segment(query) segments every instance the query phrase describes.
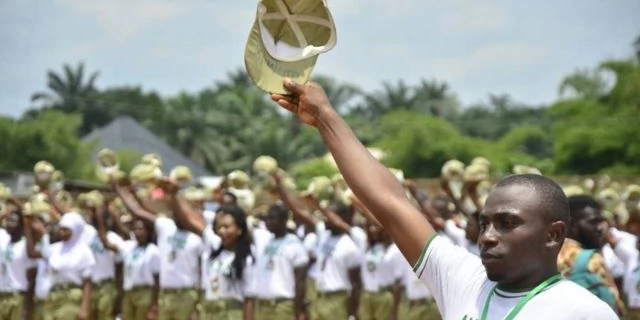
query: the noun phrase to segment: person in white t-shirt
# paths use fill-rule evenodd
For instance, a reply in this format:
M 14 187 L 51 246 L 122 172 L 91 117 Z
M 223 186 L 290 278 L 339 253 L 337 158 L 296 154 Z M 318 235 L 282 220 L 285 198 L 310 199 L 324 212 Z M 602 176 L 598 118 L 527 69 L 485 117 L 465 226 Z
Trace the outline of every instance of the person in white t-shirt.
M 23 235 L 23 221 L 21 212 L 17 210 L 7 211 L 5 215 L 0 210 L 0 222 L 6 222 L 5 229 L 0 228 L 0 304 L 3 306 L 0 309 L 0 319 L 16 320 L 21 319 L 24 315 L 28 319 L 32 308 L 33 296 L 27 296 L 27 292 L 30 287 L 35 276 L 37 260 L 29 258 L 27 250 L 26 240 Z
M 570 281 L 562 280 L 557 268 L 557 256 L 566 236 L 569 216 L 567 199 L 562 189 L 550 179 L 539 175 L 514 175 L 501 180 L 492 190 L 480 215 L 480 258 L 459 247 L 442 240 L 429 223 L 411 203 L 394 175 L 371 155 L 331 105 L 324 90 L 316 83 L 298 84 L 285 78 L 284 85 L 290 95 L 272 94 L 272 100 L 298 116 L 302 121 L 317 128 L 349 187 L 390 234 L 406 258 L 414 267 L 414 271 L 426 284 L 434 296 L 443 319 L 579 319 L 618 319 L 614 311 L 585 289 Z
M 93 253 L 96 263 L 92 272 L 92 284 L 91 319 L 110 319 L 114 317 L 114 308 L 116 301 L 117 290 L 115 281 L 116 273 L 116 264 L 120 264 L 122 259 L 113 252 L 105 247 L 98 233 L 95 229 L 99 224 L 105 225 L 105 221 L 108 215 L 105 206 L 100 205 L 93 208 L 88 209 L 93 216 L 89 219 L 92 223 L 86 227 L 93 236 L 89 241 L 89 245 Z M 116 247 L 121 247 L 124 241 L 120 236 L 109 229 L 105 235 L 109 243 Z
M 43 253 L 47 251 L 52 241 L 57 241 L 59 237 L 57 235 L 57 229 L 51 231 L 54 221 L 48 221 L 42 214 L 32 214 L 25 217 L 25 228 L 24 233 L 26 240 L 26 248 L 29 258 L 37 260 L 37 271 L 35 277 L 35 284 L 33 302 L 33 307 L 31 313 L 31 320 L 45 320 L 45 313 L 46 301 L 49 295 L 51 288 L 51 275 L 48 271 L 48 263 Z
M 249 228 L 244 210 L 236 205 L 222 204 L 217 210 L 213 228 L 209 227 L 207 222 L 197 209 L 189 205 L 187 201 L 180 195 L 176 194 L 176 183 L 170 180 L 163 183 L 170 204 L 174 211 L 176 219 L 189 231 L 201 235 L 204 243 L 204 252 L 202 258 L 202 285 L 203 291 L 200 307 L 200 315 L 202 319 L 210 319 L 234 320 L 239 319 L 252 320 L 254 315 L 254 274 L 256 250 L 252 233 Z
M 344 232 L 344 229 L 328 220 L 326 224 L 327 232 L 318 229 L 319 241 L 316 250 L 316 262 L 311 268 L 315 278 L 317 295 L 314 312 L 318 320 L 342 319 L 357 316 L 362 285 L 361 272 L 361 264 L 363 260 L 363 252 L 355 243 L 350 235 Z M 352 208 L 340 202 L 334 201 L 327 207 L 327 211 L 333 212 L 343 221 L 351 221 L 353 214 Z
M 204 293 L 202 301 L 201 319 L 241 320 L 253 318 L 254 310 L 253 300 L 255 295 L 252 291 L 254 284 L 255 252 L 244 211 L 238 206 L 232 206 L 224 205 L 218 210 L 213 228 L 201 226 L 205 248 L 202 264 L 202 274 Z
M 359 320 L 379 320 L 398 319 L 398 311 L 401 294 L 402 283 L 403 277 L 406 272 L 408 264 L 397 247 L 392 241 L 388 233 L 371 221 L 367 221 L 367 233 L 368 247 L 365 252 L 361 265 L 361 272 L 363 292 L 361 296 L 359 307 Z
M 305 248 L 298 237 L 287 230 L 287 222 L 289 218 L 289 212 L 287 208 L 279 204 L 274 204 L 269 207 L 266 218 L 267 229 L 272 233 L 272 237 L 263 249 L 259 251 L 255 268 L 255 279 L 253 291 L 256 297 L 255 318 L 259 320 L 296 319 L 304 319 L 306 315 L 304 303 L 305 299 L 305 280 L 309 259 Z
M 157 244 L 160 255 L 160 291 L 158 313 L 158 320 L 181 320 L 189 318 L 195 311 L 199 298 L 198 289 L 200 285 L 200 258 L 203 252 L 203 243 L 201 237 L 189 231 L 182 224 L 180 220 L 175 221 L 170 218 L 156 215 L 142 208 L 130 191 L 114 183 L 113 186 L 127 208 L 136 217 L 155 226 L 155 232 L 157 236 Z
M 92 284 L 91 273 L 96 262 L 90 248 L 82 239 L 86 224 L 84 219 L 80 214 L 73 212 L 63 214 L 58 224 L 61 227 L 57 230 L 61 241 L 54 243 L 47 247 L 42 247 L 41 253 L 46 261 L 47 271 L 50 275 L 51 287 L 45 306 L 45 318 L 53 320 L 79 319 L 90 320 L 90 304 Z
M 413 271 L 413 269 L 405 260 L 406 266 L 403 278 L 404 296 L 400 310 L 400 315 L 398 319 L 405 320 L 411 320 L 440 319 L 441 317 L 436 304 L 431 293 L 423 281 L 419 279 Z
M 123 319 L 139 320 L 156 319 L 158 308 L 160 260 L 159 248 L 152 242 L 154 233 L 153 226 L 139 219 L 134 219 L 132 225 L 133 239 L 124 241 L 114 237 L 108 232 L 103 219 L 99 219 L 97 210 L 95 219 L 97 226 L 99 239 L 105 248 L 117 254 L 119 259 L 123 261 L 123 285 L 124 295 L 122 301 L 122 315 Z

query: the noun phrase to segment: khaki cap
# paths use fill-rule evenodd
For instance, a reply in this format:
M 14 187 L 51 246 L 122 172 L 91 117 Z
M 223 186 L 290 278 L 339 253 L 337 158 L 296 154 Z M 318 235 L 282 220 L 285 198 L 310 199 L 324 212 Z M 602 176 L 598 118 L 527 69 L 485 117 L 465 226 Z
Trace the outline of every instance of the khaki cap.
M 271 174 L 275 172 L 279 169 L 277 160 L 271 156 L 263 155 L 256 158 L 253 163 L 252 168 L 254 172 L 259 173 L 267 174 Z
M 446 161 L 441 170 L 441 176 L 446 179 L 451 180 L 457 180 L 462 179 L 464 172 L 465 167 L 464 163 L 458 160 L 453 159 Z
M 235 170 L 228 174 L 227 179 L 228 179 L 231 186 L 237 189 L 245 189 L 248 187 L 250 180 L 248 174 L 241 170 Z
M 298 83 L 305 83 L 311 75 L 319 54 L 331 50 L 335 45 L 337 40 L 335 25 L 325 0 L 261 0 L 258 4 L 255 20 L 246 45 L 244 59 L 246 69 L 249 76 L 256 86 L 267 92 L 283 94 L 287 93 L 283 86 L 283 80 L 286 76 Z
M 178 165 L 173 168 L 170 173 L 170 178 L 175 181 L 179 184 L 186 184 L 190 182 L 193 177 L 191 170 L 186 166 L 182 165 Z

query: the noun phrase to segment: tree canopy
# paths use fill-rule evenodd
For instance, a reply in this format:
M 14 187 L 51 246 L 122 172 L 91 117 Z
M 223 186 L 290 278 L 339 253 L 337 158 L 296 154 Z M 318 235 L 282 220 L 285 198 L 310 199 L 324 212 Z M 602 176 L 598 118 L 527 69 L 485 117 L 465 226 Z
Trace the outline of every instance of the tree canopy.
M 550 174 L 640 174 L 640 77 L 640 62 L 634 59 L 607 60 L 590 69 L 581 69 L 567 75 L 558 86 L 559 99 L 547 106 L 534 106 L 519 102 L 507 94 L 489 94 L 486 103 L 467 106 L 461 104 L 448 84 L 434 80 L 422 80 L 414 85 L 401 81 L 383 83 L 378 91 L 366 92 L 355 85 L 341 82 L 324 75 L 317 75 L 314 79 L 323 85 L 335 107 L 345 118 L 366 145 L 384 149 L 390 156 L 385 160 L 389 166 L 403 169 L 408 177 L 421 178 L 438 176 L 443 162 L 453 158 L 466 162 L 479 155 L 490 159 L 495 173 L 507 173 L 514 164 L 533 165 Z M 0 117 L 0 137 L 4 156 L 0 158 L 0 170 L 31 170 L 35 162 L 46 158 L 72 178 L 92 178 L 91 143 L 81 142 L 81 137 L 122 115 L 131 116 L 179 151 L 216 174 L 225 174 L 235 169 L 249 170 L 253 160 L 260 155 L 272 155 L 285 168 L 302 177 L 333 171 L 317 161 L 326 151 L 318 135 L 272 103 L 265 94 L 252 85 L 244 71 L 240 69 L 228 73 L 225 79 L 217 81 L 197 92 L 184 92 L 167 97 L 140 86 L 99 87 L 99 71 L 87 72 L 83 63 L 74 66 L 65 64 L 60 71 L 47 71 L 43 90 L 30 97 L 35 105 L 19 119 Z M 123 151 L 129 159 L 135 151 Z

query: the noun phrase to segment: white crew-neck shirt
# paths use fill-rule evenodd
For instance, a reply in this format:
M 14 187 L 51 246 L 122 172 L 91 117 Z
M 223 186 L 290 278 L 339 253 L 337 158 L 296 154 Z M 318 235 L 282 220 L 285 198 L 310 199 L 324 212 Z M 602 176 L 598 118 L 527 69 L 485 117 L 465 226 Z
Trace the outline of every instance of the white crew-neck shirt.
M 435 236 L 426 244 L 422 254 L 413 270 L 427 286 L 433 295 L 443 320 L 475 320 L 480 319 L 485 302 L 495 283 L 488 279 L 480 258 L 470 253 L 465 249 L 445 241 L 439 236 Z M 542 291 L 530 300 L 515 317 L 516 320 L 563 319 L 588 319 L 599 320 L 620 319 L 608 305 L 580 286 L 568 280 L 561 280 Z M 527 292 L 514 294 L 497 290 L 490 302 L 487 319 L 503 319 Z

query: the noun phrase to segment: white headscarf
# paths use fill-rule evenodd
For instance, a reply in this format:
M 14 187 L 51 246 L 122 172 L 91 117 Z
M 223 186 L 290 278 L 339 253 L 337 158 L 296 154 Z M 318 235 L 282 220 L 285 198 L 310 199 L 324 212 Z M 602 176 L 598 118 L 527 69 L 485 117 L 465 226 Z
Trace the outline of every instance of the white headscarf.
M 59 222 L 59 226 L 70 229 L 71 233 L 70 239 L 62 242 L 59 250 L 52 252 L 49 261 L 50 266 L 55 270 L 75 270 L 80 271 L 92 266 L 94 262 L 91 252 L 86 243 L 82 241 L 83 233 L 85 229 L 85 222 L 83 218 L 80 214 L 74 212 L 70 212 L 63 215 Z

